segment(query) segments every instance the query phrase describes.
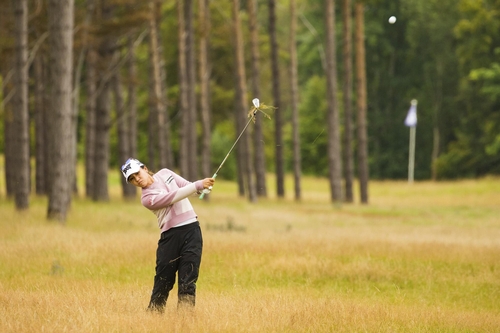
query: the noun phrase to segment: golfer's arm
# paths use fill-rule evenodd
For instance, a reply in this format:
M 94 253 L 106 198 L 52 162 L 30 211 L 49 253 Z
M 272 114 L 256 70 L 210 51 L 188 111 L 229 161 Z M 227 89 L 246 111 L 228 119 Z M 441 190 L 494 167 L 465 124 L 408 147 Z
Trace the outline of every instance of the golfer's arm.
M 178 188 L 177 190 L 169 192 L 161 191 L 156 193 L 152 193 L 144 197 L 143 198 L 142 202 L 145 207 L 153 210 L 167 207 L 194 194 L 198 191 L 201 191 L 203 188 L 203 181 L 199 180 L 194 183 L 188 183 L 186 186 Z
M 199 183 L 197 182 L 195 183 L 191 183 L 183 187 L 179 188 L 176 192 L 174 197 L 171 203 L 175 203 L 192 195 L 203 189 L 203 185 L 201 183 L 201 189 L 198 189 L 196 183 Z

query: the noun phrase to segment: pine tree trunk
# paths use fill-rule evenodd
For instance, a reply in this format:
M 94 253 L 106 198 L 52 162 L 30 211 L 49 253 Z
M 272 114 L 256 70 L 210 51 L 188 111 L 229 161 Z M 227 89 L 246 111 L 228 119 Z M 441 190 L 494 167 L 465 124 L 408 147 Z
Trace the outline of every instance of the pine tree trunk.
M 239 14 L 240 5 L 239 0 L 233 0 L 233 19 L 235 38 L 235 52 L 237 72 L 236 75 L 237 98 L 236 105 L 236 117 L 239 118 L 237 122 L 239 126 L 238 135 L 244 128 L 245 122 L 245 115 L 247 114 L 248 108 L 246 101 L 247 90 L 244 53 L 243 38 L 241 28 L 241 22 Z M 242 136 L 237 149 L 241 153 L 239 154 L 240 160 L 239 166 L 242 170 L 242 174 L 245 185 L 248 198 L 250 202 L 256 202 L 256 197 L 255 184 L 253 178 L 254 174 L 253 169 L 253 163 L 251 159 L 250 148 L 250 138 L 248 128 Z
M 97 54 L 93 47 L 90 47 L 87 54 L 86 73 L 86 88 L 87 96 L 85 110 L 86 108 L 85 127 L 85 193 L 87 198 L 95 198 L 95 193 L 94 181 L 93 177 L 95 168 L 96 126 L 96 84 L 97 80 L 96 73 L 96 68 Z
M 159 141 L 158 136 L 158 112 L 156 103 L 154 95 L 155 86 L 154 73 L 154 68 L 152 60 L 152 51 L 149 47 L 149 73 L 148 77 L 149 93 L 149 101 L 148 124 L 148 140 L 147 144 L 148 150 L 148 159 L 147 164 L 150 170 L 158 170 L 159 164 L 157 160 L 158 144 Z
M 151 139 L 157 139 L 158 155 L 158 167 L 162 168 L 167 166 L 167 146 L 165 130 L 165 121 L 166 109 L 163 103 L 161 76 L 158 40 L 158 34 L 155 11 L 156 8 L 153 0 L 149 2 L 150 7 L 149 30 L 150 61 L 152 74 L 151 77 L 151 94 L 150 98 L 151 102 L 151 109 L 153 112 L 151 118 L 156 128 L 151 128 L 150 131 L 156 133 L 156 138 Z
M 259 46 L 258 23 L 258 9 L 257 0 L 250 0 L 248 3 L 251 44 L 251 77 L 253 98 L 261 98 L 260 85 L 260 57 Z M 262 115 L 257 115 L 255 120 L 254 131 L 254 153 L 257 195 L 263 197 L 267 197 L 266 172 L 266 166 L 262 125 Z
M 162 38 L 161 21 L 162 23 L 162 8 L 163 0 L 155 0 L 155 7 L 156 19 L 155 19 L 157 35 L 158 54 L 160 71 L 160 77 L 161 95 L 164 115 L 163 117 L 164 121 L 163 126 L 164 135 L 160 139 L 165 141 L 165 151 L 164 156 L 161 157 L 160 164 L 163 167 L 167 166 L 172 169 L 175 167 L 172 144 L 171 140 L 172 136 L 171 129 L 170 118 L 168 110 L 168 95 L 166 83 L 167 75 L 165 65 Z
M 439 156 L 440 136 L 439 126 L 437 125 L 436 124 L 433 128 L 433 146 L 431 158 L 431 179 L 434 181 L 438 180 L 437 179 L 437 171 L 436 162 Z
M 111 123 L 111 89 L 109 73 L 109 69 L 113 63 L 115 44 L 114 38 L 108 35 L 103 37 L 100 41 L 97 53 L 97 58 L 96 67 L 98 75 L 96 97 L 95 147 L 93 183 L 94 181 L 94 191 L 92 199 L 95 201 L 109 201 L 108 182 L 109 154 L 109 134 Z M 113 5 L 106 3 L 101 3 L 101 19 L 105 21 L 113 17 Z
M 13 0 L 13 5 L 15 25 L 15 61 L 13 78 L 14 84 L 14 93 L 12 98 L 13 112 L 13 123 L 14 127 L 13 138 L 13 165 L 15 165 L 15 204 L 17 210 L 25 210 L 29 208 L 30 183 L 30 163 L 29 140 L 28 90 L 28 0 Z
M 343 0 L 343 7 L 342 11 L 343 17 L 343 53 L 344 75 L 344 85 L 343 89 L 344 107 L 344 167 L 345 189 L 345 202 L 353 202 L 353 191 L 354 165 L 352 145 L 353 138 L 352 113 L 352 35 L 351 31 L 352 17 L 352 9 L 351 0 Z
M 179 45 L 179 84 L 180 88 L 179 95 L 180 102 L 179 105 L 181 117 L 181 127 L 179 131 L 180 149 L 179 153 L 180 159 L 180 173 L 187 179 L 189 172 L 189 137 L 190 123 L 189 125 L 190 118 L 188 100 L 188 82 L 186 64 L 186 38 L 184 8 L 184 0 L 177 0 L 178 12 Z
M 14 197 L 15 185 L 15 173 L 16 167 L 14 163 L 14 144 L 13 144 L 15 128 L 14 127 L 14 110 L 11 96 L 13 91 L 12 80 L 9 80 L 10 75 L 6 74 L 4 69 L 2 77 L 5 78 L 3 84 L 3 98 L 2 102 L 4 105 L 4 145 L 5 171 L 6 193 L 9 198 Z M 12 68 L 10 59 L 4 62 L 6 68 Z M 11 69 L 9 73 L 14 73 Z
M 74 138 L 72 122 L 72 87 L 73 55 L 73 26 L 74 0 L 48 0 L 49 45 L 50 61 L 50 79 L 51 99 L 49 116 L 50 126 L 48 145 L 50 153 L 50 165 L 49 172 L 50 187 L 47 218 L 65 222 L 71 202 L 74 177 L 73 171 L 74 156 L 72 140 Z
M 301 158 L 300 147 L 299 124 L 299 100 L 298 77 L 298 66 L 296 44 L 296 29 L 297 25 L 296 6 L 295 0 L 290 0 L 290 15 L 291 19 L 290 32 L 290 78 L 291 84 L 292 106 L 292 134 L 293 156 L 294 186 L 295 200 L 299 201 L 301 198 Z
M 109 153 L 109 141 L 110 119 L 111 108 L 110 89 L 110 83 L 108 79 L 102 75 L 105 71 L 106 65 L 111 63 L 113 43 L 107 36 L 99 47 L 98 54 L 98 66 L 100 74 L 97 82 L 96 103 L 95 132 L 95 148 L 93 182 L 94 191 L 92 200 L 97 201 L 108 201 L 109 197 L 107 181 L 108 177 Z
M 364 20 L 364 4 L 361 2 L 356 2 L 355 7 L 355 21 L 356 65 L 356 79 L 357 101 L 357 130 L 358 152 L 358 169 L 360 188 L 361 203 L 366 204 L 368 203 L 368 183 L 369 179 L 368 162 L 368 156 L 366 118 L 367 107 L 366 80 L 365 51 Z
M 284 158 L 282 132 L 282 116 L 280 96 L 280 81 L 278 51 L 279 53 L 276 31 L 276 4 L 275 0 L 268 0 L 269 14 L 269 30 L 270 42 L 271 60 L 272 82 L 273 105 L 276 107 L 274 114 L 275 126 L 275 152 L 277 196 L 281 198 L 285 196 L 284 183 Z
M 72 173 L 74 174 L 73 192 L 77 195 L 78 193 L 78 185 L 76 168 L 78 163 L 77 146 L 78 119 L 78 115 L 80 106 L 80 90 L 82 74 L 83 70 L 84 70 L 85 58 L 89 48 L 89 28 L 92 24 L 92 18 L 94 10 L 94 0 L 86 0 L 86 12 L 83 24 L 84 27 L 81 39 L 81 46 L 76 65 L 73 83 L 73 98 L 72 105 L 73 111 L 72 115 L 73 131 L 74 136 L 72 140 L 74 155 L 74 161 Z
M 13 186 L 11 186 L 14 181 L 13 175 L 14 169 L 12 166 L 11 148 L 12 142 L 11 135 L 13 128 L 12 122 L 13 118 L 9 94 L 12 88 L 10 79 L 13 72 L 13 65 L 11 60 L 12 54 L 4 49 L 0 48 L 0 56 L 2 60 L 0 63 L 0 74 L 2 78 L 1 90 L 2 98 L 0 101 L 0 111 L 4 113 L 2 117 L 3 123 L 3 143 L 4 163 L 5 171 L 3 175 L 6 186 L 6 194 L 9 198 L 13 196 Z M 4 27 L 11 24 L 12 16 L 12 1 L 7 1 L 0 10 L 0 28 L 5 29 Z M 0 189 L 0 193 L 4 190 Z
M 115 108 L 117 123 L 118 147 L 118 160 L 122 163 L 130 156 L 129 147 L 130 147 L 129 138 L 127 109 L 125 108 L 123 96 L 120 72 L 118 70 L 113 76 L 112 83 L 115 100 Z M 120 177 L 122 188 L 123 198 L 131 198 L 135 197 L 136 191 L 132 191 L 136 188 L 127 183 L 124 177 Z
M 203 134 L 201 152 L 201 165 L 202 177 L 207 177 L 212 176 L 211 171 L 211 114 L 210 83 L 211 73 L 208 54 L 210 27 L 209 4 L 209 0 L 199 0 L 200 47 L 199 53 L 200 87 L 200 102 L 202 126 Z M 204 196 L 205 200 L 209 200 L 210 196 Z
M 36 162 L 35 173 L 35 190 L 37 195 L 43 195 L 47 194 L 46 180 L 46 149 L 47 151 L 45 124 L 47 118 L 45 114 L 45 85 L 43 56 L 39 53 L 34 59 L 33 65 L 34 87 L 34 107 L 35 129 L 35 158 Z
M 332 202 L 338 203 L 342 201 L 342 180 L 340 134 L 339 115 L 337 99 L 337 69 L 336 65 L 335 26 L 335 0 L 327 0 L 325 9 L 326 21 L 326 29 L 327 77 L 327 87 L 328 109 L 327 121 L 328 127 L 328 149 L 329 175 L 331 198 Z
M 232 3 L 231 13 L 233 22 L 232 26 L 233 30 L 234 56 L 235 62 L 235 75 L 236 89 L 234 111 L 235 131 L 237 136 L 242 130 L 245 122 L 242 114 L 241 113 L 240 101 L 242 93 L 242 88 L 240 85 L 241 68 L 238 62 L 238 43 L 241 42 L 237 33 L 237 22 L 239 19 L 239 14 L 234 14 L 239 12 L 239 0 L 233 0 Z M 245 182 L 246 176 L 245 172 L 244 149 L 243 138 L 241 138 L 239 144 L 235 149 L 237 172 L 237 177 L 238 193 L 240 197 L 245 197 Z
M 196 127 L 197 119 L 196 81 L 196 72 L 195 49 L 193 21 L 193 0 L 185 0 L 186 39 L 186 49 L 187 73 L 188 85 L 187 89 L 188 93 L 188 108 L 189 118 L 188 127 L 189 129 L 187 134 L 189 138 L 188 168 L 189 172 L 187 179 L 193 181 L 198 179 L 198 164 L 197 131 Z
M 129 143 L 128 151 L 129 155 L 126 158 L 130 157 L 137 158 L 137 84 L 136 86 L 137 79 L 136 56 L 135 57 L 136 49 L 133 39 L 130 37 L 128 40 L 128 53 L 129 51 L 128 60 L 128 91 L 127 110 L 126 125 L 128 129 L 128 145 Z M 137 191 L 137 187 L 129 185 L 129 188 L 126 195 L 132 198 L 136 197 Z M 125 160 L 119 162 L 124 164 Z
M 432 114 L 433 124 L 433 140 L 431 158 L 431 180 L 436 181 L 438 176 L 436 162 L 439 156 L 440 152 L 440 139 L 439 118 L 439 113 L 442 107 L 443 99 L 444 95 L 443 90 L 444 62 L 439 56 L 436 60 L 436 70 L 435 87 L 433 97 L 433 110 Z
M 128 63 L 128 97 L 127 104 L 128 114 L 127 123 L 129 131 L 129 151 L 130 157 L 137 158 L 137 88 L 137 76 L 136 53 L 136 47 L 132 38 L 130 37 L 128 40 L 128 50 L 129 54 Z M 121 163 L 126 162 L 124 161 L 120 161 Z
M 104 84 L 102 77 L 98 85 L 98 92 L 96 98 L 95 146 L 93 184 L 94 190 L 92 199 L 95 201 L 108 201 L 109 199 L 108 187 L 107 183 L 108 177 L 109 153 L 109 140 L 110 118 L 111 106 L 109 82 Z M 103 53 L 101 53 L 104 50 L 101 48 L 100 52 L 99 62 L 102 63 L 110 59 Z

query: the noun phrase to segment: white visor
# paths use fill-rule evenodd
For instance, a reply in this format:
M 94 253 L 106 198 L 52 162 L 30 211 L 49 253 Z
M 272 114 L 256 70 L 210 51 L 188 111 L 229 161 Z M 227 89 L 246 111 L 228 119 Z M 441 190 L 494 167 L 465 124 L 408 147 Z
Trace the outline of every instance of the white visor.
M 145 165 L 139 161 L 139 160 L 131 158 L 129 158 L 121 168 L 122 173 L 125 178 L 127 182 L 129 182 L 129 178 L 131 175 L 136 173 L 140 171 L 140 169 Z

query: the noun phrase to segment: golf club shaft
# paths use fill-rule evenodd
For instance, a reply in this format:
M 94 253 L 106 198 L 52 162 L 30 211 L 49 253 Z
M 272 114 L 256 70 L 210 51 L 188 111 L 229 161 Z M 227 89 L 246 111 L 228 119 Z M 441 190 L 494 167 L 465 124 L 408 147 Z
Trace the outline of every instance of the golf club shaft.
M 239 140 L 242 136 L 246 129 L 249 125 L 253 118 L 254 118 L 255 114 L 254 114 L 249 120 L 240 134 L 231 148 L 218 168 L 215 173 L 215 174 L 219 174 L 218 173 L 222 167 L 232 151 L 235 147 Z
M 251 121 L 252 121 L 256 114 L 258 109 L 257 109 L 253 112 L 252 116 L 246 124 L 239 136 L 238 136 L 236 140 L 231 148 L 214 174 L 212 178 L 216 178 L 217 175 L 220 170 L 229 156 L 232 151 L 245 131 L 249 125 Z M 199 199 L 203 199 L 205 193 L 202 193 L 199 197 Z

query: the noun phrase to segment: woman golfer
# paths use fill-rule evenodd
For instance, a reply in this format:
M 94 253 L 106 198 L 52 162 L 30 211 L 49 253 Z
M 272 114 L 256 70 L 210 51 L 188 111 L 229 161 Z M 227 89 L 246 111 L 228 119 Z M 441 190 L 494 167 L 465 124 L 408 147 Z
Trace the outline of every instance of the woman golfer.
M 203 241 L 200 226 L 192 206 L 187 197 L 194 194 L 211 189 L 215 180 L 211 177 L 191 183 L 172 171 L 165 168 L 154 174 L 142 163 L 136 159 L 131 158 L 126 161 L 121 170 L 127 182 L 143 189 L 141 199 L 142 205 L 152 211 L 157 217 L 158 225 L 161 230 L 161 235 L 158 245 L 156 257 L 156 273 L 151 298 L 148 309 L 163 312 L 170 291 L 174 285 L 177 272 L 178 278 L 178 306 L 188 305 L 195 306 L 196 285 L 201 259 Z

